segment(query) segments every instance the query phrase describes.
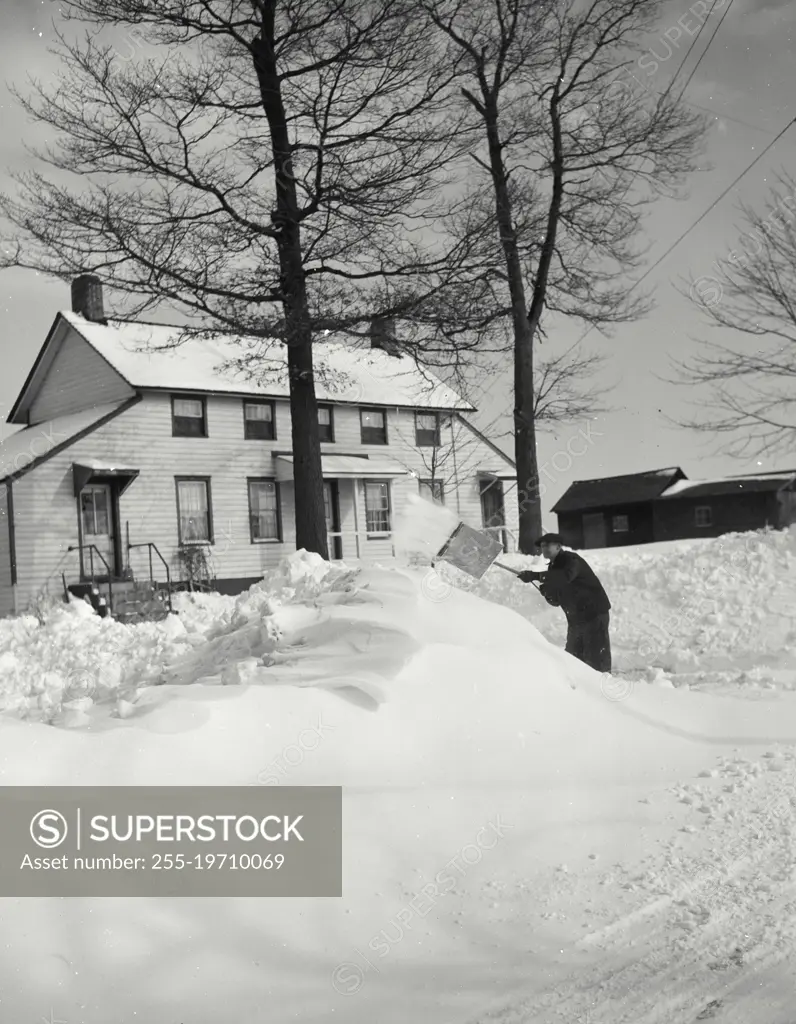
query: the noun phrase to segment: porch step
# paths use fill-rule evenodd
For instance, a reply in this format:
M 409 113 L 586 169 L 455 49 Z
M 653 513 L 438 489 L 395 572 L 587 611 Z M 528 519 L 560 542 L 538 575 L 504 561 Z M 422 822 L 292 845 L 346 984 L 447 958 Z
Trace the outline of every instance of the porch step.
M 169 614 L 167 592 L 158 586 L 146 581 L 119 580 L 111 581 L 113 616 L 119 622 L 155 621 L 163 619 Z M 87 583 L 69 585 L 67 590 L 77 598 L 87 598 L 97 613 L 104 618 L 108 613 L 108 583 L 93 584 Z

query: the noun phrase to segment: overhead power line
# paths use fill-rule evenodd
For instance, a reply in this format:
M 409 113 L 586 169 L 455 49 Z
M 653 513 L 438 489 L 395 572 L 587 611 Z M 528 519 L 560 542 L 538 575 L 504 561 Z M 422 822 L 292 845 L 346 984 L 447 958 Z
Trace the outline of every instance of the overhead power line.
M 792 125 L 796 123 L 796 118 L 793 118 L 775 137 L 765 148 L 720 194 L 709 206 L 667 249 L 643 275 L 634 282 L 630 289 L 631 292 L 648 277 L 671 253 L 710 213 L 721 201 L 773 147 Z
M 708 51 L 715 37 L 732 6 L 734 0 L 730 0 L 713 32 L 704 50 L 698 59 L 694 67 L 690 73 L 678 99 L 682 99 L 683 95 L 687 89 L 704 57 Z M 711 13 L 716 4 L 717 0 L 714 0 L 714 3 L 709 14 Z M 699 30 L 707 23 L 707 18 Z M 695 42 L 699 36 L 698 32 Z
M 693 39 L 669 84 L 663 94 L 664 99 L 667 97 L 684 66 L 690 56 L 718 1 L 719 0 L 713 0 L 713 3 L 705 19 L 702 23 L 696 35 Z M 724 17 L 734 1 L 730 0 L 728 7 L 701 55 L 697 62 L 680 94 L 678 101 L 681 100 L 699 64 L 707 52 L 722 22 Z

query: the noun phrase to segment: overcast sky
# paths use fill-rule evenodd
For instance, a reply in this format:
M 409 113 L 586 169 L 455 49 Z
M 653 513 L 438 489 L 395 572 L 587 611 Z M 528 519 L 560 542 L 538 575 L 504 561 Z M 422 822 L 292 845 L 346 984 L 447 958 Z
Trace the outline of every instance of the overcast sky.
M 591 423 L 560 427 L 556 435 L 542 435 L 539 446 L 547 510 L 573 480 L 679 465 L 693 478 L 796 466 L 796 457 L 741 462 L 714 454 L 716 445 L 699 436 L 667 425 L 662 414 L 686 414 L 694 394 L 658 380 L 655 375 L 667 374 L 670 358 L 682 358 L 694 350 L 693 337 L 710 333 L 697 309 L 675 290 L 681 275 L 693 280 L 717 274 L 712 264 L 737 247 L 742 223 L 736 207 L 740 200 L 762 206 L 777 171 L 796 164 L 796 130 L 795 126 L 644 283 L 652 287 L 658 307 L 646 320 L 620 328 L 607 342 L 594 332 L 586 343 L 610 356 L 603 376 L 618 383 L 609 400 L 615 410 Z M 732 6 L 685 94 L 690 102 L 711 112 L 712 125 L 705 161 L 713 168 L 693 177 L 686 201 L 659 200 L 646 223 L 651 263 L 693 222 L 794 116 L 796 5 L 792 0 L 732 0 Z M 10 271 L 0 274 L 0 412 L 4 421 L 57 310 L 69 306 L 68 287 L 28 272 Z M 58 8 L 51 0 L 2 0 L 0 47 L 5 82 L 23 85 L 28 71 L 48 78 L 55 64 L 46 51 L 53 34 L 52 19 Z M 672 47 L 661 37 L 651 40 L 652 52 L 638 54 L 637 79 L 653 91 L 664 91 L 692 39 L 686 30 Z M 6 186 L 8 168 L 24 166 L 25 118 L 3 84 L 0 94 L 0 189 Z M 510 372 L 493 384 L 482 405 L 478 423 L 505 437 L 511 405 Z M 674 0 L 660 29 L 675 40 L 677 21 L 695 31 L 709 2 Z M 729 0 L 719 0 L 682 75 L 683 81 L 709 39 Z M 583 334 L 577 325 L 556 324 L 548 345 L 557 351 Z M 573 440 L 581 432 L 589 436 L 588 443 Z

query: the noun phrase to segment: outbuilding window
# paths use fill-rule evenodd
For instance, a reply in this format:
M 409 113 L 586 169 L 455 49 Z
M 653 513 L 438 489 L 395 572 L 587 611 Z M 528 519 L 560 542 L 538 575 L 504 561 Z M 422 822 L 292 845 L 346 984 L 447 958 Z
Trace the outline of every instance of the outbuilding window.
M 712 512 L 712 508 L 709 506 L 697 506 L 695 509 L 695 525 L 698 527 L 709 527 L 713 525 Z
M 612 518 L 612 532 L 617 533 L 629 532 L 629 521 L 627 515 L 614 515 Z

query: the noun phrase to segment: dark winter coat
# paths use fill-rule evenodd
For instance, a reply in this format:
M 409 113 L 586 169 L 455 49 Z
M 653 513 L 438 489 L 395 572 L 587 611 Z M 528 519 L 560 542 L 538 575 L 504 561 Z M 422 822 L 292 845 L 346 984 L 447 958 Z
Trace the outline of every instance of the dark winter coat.
M 569 621 L 589 621 L 600 615 L 607 614 L 612 606 L 599 580 L 587 562 L 575 552 L 562 550 L 549 564 L 546 572 L 540 573 L 528 571 L 520 575 L 527 583 L 532 580 L 541 581 L 540 592 L 551 605 L 560 606 Z

